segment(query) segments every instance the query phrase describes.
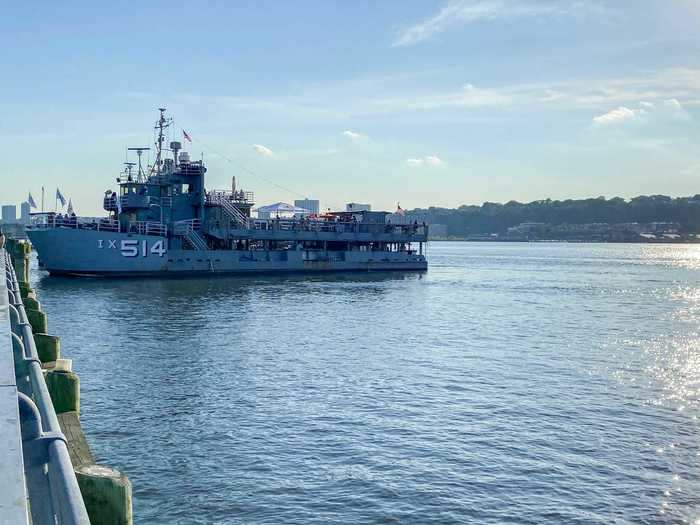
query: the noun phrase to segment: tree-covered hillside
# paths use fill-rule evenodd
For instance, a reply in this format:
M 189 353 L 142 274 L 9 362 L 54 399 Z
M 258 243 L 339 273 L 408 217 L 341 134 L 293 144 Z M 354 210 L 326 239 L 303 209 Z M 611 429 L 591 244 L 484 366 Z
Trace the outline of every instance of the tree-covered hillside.
M 676 198 L 660 195 L 634 197 L 629 200 L 617 197 L 609 199 L 602 197 L 579 200 L 566 200 L 560 201 L 548 199 L 526 203 L 511 201 L 504 204 L 487 202 L 480 206 L 465 205 L 455 209 L 432 207 L 425 209 L 415 209 L 408 212 L 410 220 L 426 221 L 430 224 L 446 224 L 448 236 L 459 236 L 506 232 L 508 228 L 526 222 L 540 222 L 554 225 L 565 224 L 606 223 L 627 223 L 674 222 L 680 224 L 682 233 L 700 233 L 700 195 Z

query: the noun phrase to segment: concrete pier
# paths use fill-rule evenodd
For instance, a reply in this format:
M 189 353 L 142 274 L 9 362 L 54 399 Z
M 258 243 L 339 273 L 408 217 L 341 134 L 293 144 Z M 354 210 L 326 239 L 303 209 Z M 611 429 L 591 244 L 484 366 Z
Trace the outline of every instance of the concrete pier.
M 127 477 L 114 469 L 96 464 L 80 424 L 80 383 L 78 375 L 72 371 L 72 361 L 62 358 L 60 339 L 48 333 L 48 318 L 29 282 L 29 261 L 30 247 L 28 243 L 8 240 L 6 246 L 9 256 L 0 248 L 0 265 L 4 271 L 8 286 L 0 288 L 0 416 L 5 416 L 7 397 L 18 416 L 16 425 L 0 426 L 0 435 L 6 443 L 19 443 L 5 454 L 0 451 L 0 486 L 11 488 L 7 492 L 12 502 L 0 493 L 0 524 L 8 516 L 3 512 L 18 502 L 23 504 L 11 509 L 17 516 L 6 523 L 108 524 L 125 525 L 133 524 L 131 486 Z M 32 443 L 46 434 L 54 440 L 45 451 L 55 450 L 53 458 L 37 458 L 31 450 L 36 448 Z M 53 476 L 40 476 L 40 469 L 62 469 L 63 487 L 44 486 Z M 3 311 L 6 319 L 7 330 L 3 331 Z M 3 352 L 9 353 L 10 361 L 3 360 Z M 3 300 L 10 305 L 2 309 Z
M 6 251 L 0 248 L 0 270 L 3 277 L 0 281 L 0 411 L 2 446 L 0 452 L 0 523 L 25 524 L 48 523 L 78 525 L 90 522 L 69 456 L 65 437 L 62 432 L 44 379 L 31 328 L 22 300 L 22 294 L 17 273 Z M 26 261 L 20 261 L 17 266 L 23 278 L 28 276 Z M 17 247 L 11 245 L 14 253 L 18 253 Z

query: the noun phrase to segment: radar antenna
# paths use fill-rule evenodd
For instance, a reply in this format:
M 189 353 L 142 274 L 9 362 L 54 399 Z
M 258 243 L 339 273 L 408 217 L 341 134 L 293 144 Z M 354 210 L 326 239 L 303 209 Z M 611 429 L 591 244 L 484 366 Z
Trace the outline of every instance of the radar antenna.
M 137 164 L 133 162 L 125 162 L 125 168 L 124 172 L 127 176 L 127 181 L 131 182 L 132 180 L 133 182 L 132 168 Z
M 137 178 L 138 182 L 146 182 L 146 174 L 142 166 L 142 155 L 144 151 L 148 151 L 151 149 L 148 147 L 130 147 L 126 149 L 129 151 L 136 151 L 138 158 L 138 167 Z M 126 162 L 127 165 L 131 164 L 132 166 L 136 163 L 130 163 Z M 129 174 L 131 169 L 129 168 Z

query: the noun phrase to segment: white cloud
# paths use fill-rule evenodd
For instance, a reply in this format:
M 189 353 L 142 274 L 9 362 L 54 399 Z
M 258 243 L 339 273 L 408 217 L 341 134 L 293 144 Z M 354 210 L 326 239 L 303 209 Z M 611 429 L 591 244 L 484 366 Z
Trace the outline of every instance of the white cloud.
M 444 163 L 439 157 L 435 156 L 427 156 L 423 159 L 427 165 L 434 166 L 442 166 Z
M 398 32 L 392 44 L 393 47 L 410 46 L 429 39 L 437 34 L 478 21 L 488 21 L 543 16 L 609 16 L 613 11 L 594 2 L 577 0 L 561 1 L 554 3 L 544 3 L 540 1 L 528 0 L 450 0 L 442 6 L 437 13 L 414 25 L 403 29 Z
M 640 114 L 641 110 L 636 110 L 621 106 L 604 114 L 593 117 L 593 123 L 601 125 L 608 125 L 615 124 L 633 119 Z
M 254 150 L 261 155 L 268 157 L 273 157 L 274 155 L 273 151 L 267 147 L 263 145 L 258 144 L 254 144 L 253 147 Z
M 439 167 L 444 165 L 446 163 L 441 159 L 435 155 L 431 155 L 420 158 L 410 158 L 406 160 L 406 164 L 413 167 L 422 166 Z
M 612 125 L 632 121 L 655 122 L 657 123 L 680 120 L 689 120 L 690 116 L 677 99 L 673 98 L 656 103 L 645 101 L 641 101 L 638 108 L 632 108 L 621 106 L 604 114 L 593 117 L 593 123 L 599 125 Z
M 347 130 L 342 132 L 343 135 L 353 141 L 357 141 L 362 139 L 366 139 L 367 137 L 366 135 L 356 132 L 349 130 Z
M 673 98 L 671 99 L 663 100 L 660 110 L 663 111 L 664 116 L 670 119 L 677 120 L 690 120 L 690 116 L 680 102 L 677 99 Z
M 429 87 L 420 91 L 406 89 L 411 83 L 401 76 L 352 79 L 341 83 L 322 83 L 297 94 L 266 97 L 246 97 L 177 95 L 176 100 L 182 104 L 204 103 L 214 105 L 225 114 L 247 112 L 255 118 L 270 116 L 298 121 L 302 123 L 315 122 L 331 123 L 335 126 L 344 126 L 353 119 L 379 119 L 396 114 L 403 119 L 428 119 L 442 111 L 450 119 L 475 122 L 506 118 L 529 113 L 540 115 L 545 112 L 583 112 L 591 118 L 614 108 L 622 107 L 650 110 L 649 103 L 659 108 L 665 100 L 678 100 L 684 108 L 700 108 L 700 68 L 664 68 L 641 71 L 633 75 L 601 77 L 589 76 L 568 80 L 541 80 L 525 83 L 478 85 L 467 83 L 472 78 L 465 78 L 451 87 Z M 684 110 L 676 112 L 675 121 L 689 118 Z

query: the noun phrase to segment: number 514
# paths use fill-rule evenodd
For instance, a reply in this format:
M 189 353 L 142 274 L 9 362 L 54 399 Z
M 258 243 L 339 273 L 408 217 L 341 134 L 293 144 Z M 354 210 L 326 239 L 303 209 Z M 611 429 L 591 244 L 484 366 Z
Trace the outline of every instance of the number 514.
M 140 251 L 142 257 L 147 257 L 149 253 L 157 255 L 161 257 L 168 252 L 163 239 L 159 239 L 150 246 L 150 251 L 148 248 L 148 241 L 144 240 L 140 241 L 136 239 L 125 239 L 121 241 L 121 254 L 125 257 L 137 257 Z

